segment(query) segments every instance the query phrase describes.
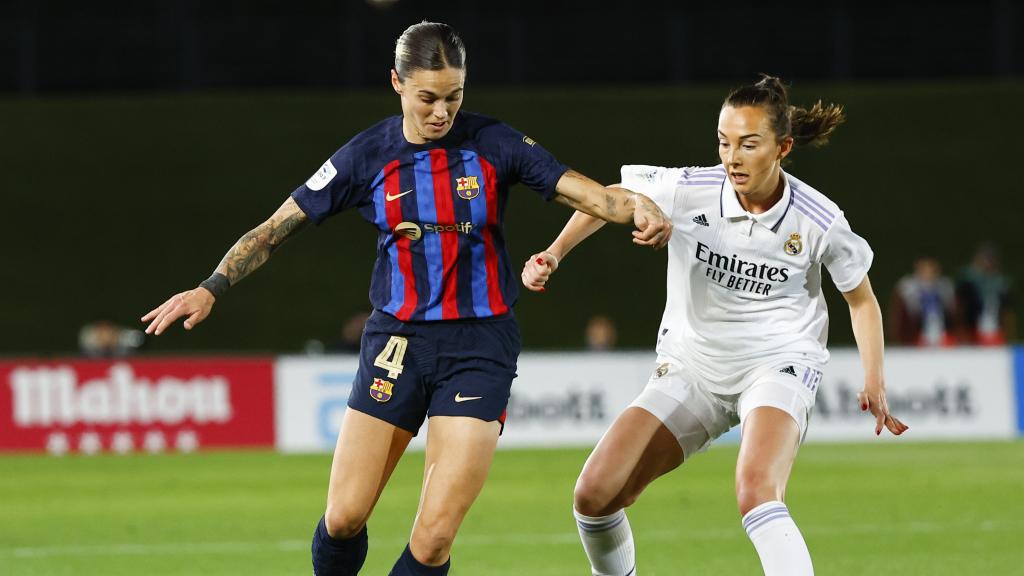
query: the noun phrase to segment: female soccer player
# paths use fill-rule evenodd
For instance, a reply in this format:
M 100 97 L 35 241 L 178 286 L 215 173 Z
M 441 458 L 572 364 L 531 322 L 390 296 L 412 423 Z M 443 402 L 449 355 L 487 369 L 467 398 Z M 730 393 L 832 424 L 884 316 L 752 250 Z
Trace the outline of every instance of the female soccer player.
M 635 224 L 634 242 L 655 247 L 667 244 L 672 224 L 649 198 L 620 189 L 608 189 L 565 167 L 537 143 L 499 121 L 460 110 L 465 86 L 465 49 L 460 38 L 448 25 L 424 22 L 408 28 L 397 41 L 391 86 L 400 97 L 403 114 L 383 121 L 354 137 L 288 198 L 271 218 L 245 235 L 228 251 L 211 278 L 195 289 L 179 293 L 143 317 L 148 333 L 160 334 L 182 316 L 187 330 L 204 320 L 224 291 L 263 264 L 280 244 L 310 220 L 317 222 L 353 206 L 378 229 L 377 257 L 370 292 L 374 310 L 362 335 L 360 364 L 334 454 L 325 515 L 316 529 L 312 546 L 314 572 L 320 576 L 357 574 L 367 554 L 367 521 L 396 464 L 426 416 L 430 417 L 422 495 L 409 544 L 392 569 L 392 575 L 447 574 L 449 551 L 461 521 L 483 486 L 500 433 L 521 343 L 511 308 L 517 297 L 517 282 L 504 246 L 503 218 L 510 185 L 520 181 L 537 192 L 603 220 Z
M 667 302 L 656 346 L 660 365 L 639 397 L 617 419 L 589 457 L 578 480 L 574 496 L 575 517 L 594 575 L 629 575 L 636 571 L 632 534 L 623 509 L 633 503 L 649 483 L 705 449 L 717 437 L 739 422 L 743 432 L 736 472 L 736 494 L 743 525 L 756 548 L 767 576 L 801 576 L 813 574 L 809 552 L 783 501 L 786 485 L 826 363 L 827 312 L 821 290 L 822 263 L 848 302 L 866 378 L 859 405 L 876 417 L 876 435 L 884 427 L 897 436 L 908 428 L 889 413 L 885 393 L 881 313 L 867 276 L 873 253 L 865 241 L 853 233 L 839 208 L 821 193 L 781 169 L 781 163 L 795 145 L 822 145 L 843 116 L 841 107 L 816 105 L 809 110 L 789 106 L 786 89 L 776 77 L 765 77 L 756 84 L 737 89 L 726 97 L 718 118 L 719 166 L 699 168 L 622 167 L 622 185 L 650 196 L 674 221 L 675 232 L 669 244 Z M 527 261 L 522 277 L 527 288 L 539 291 L 570 250 L 604 223 L 577 211 L 551 246 Z

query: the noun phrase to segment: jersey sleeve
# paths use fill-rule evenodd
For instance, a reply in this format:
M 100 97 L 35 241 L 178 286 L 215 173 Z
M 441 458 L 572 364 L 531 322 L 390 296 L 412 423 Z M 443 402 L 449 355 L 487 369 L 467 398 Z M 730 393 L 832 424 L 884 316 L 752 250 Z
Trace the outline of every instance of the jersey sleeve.
M 291 196 L 306 215 L 317 224 L 334 214 L 358 205 L 369 197 L 369 191 L 362 178 L 359 169 L 364 162 L 364 155 L 354 142 L 349 142 L 330 157 L 307 181 L 292 192 Z
M 674 208 L 677 184 L 683 174 L 683 169 L 641 165 L 623 165 L 620 170 L 622 187 L 643 194 L 655 202 L 664 213 L 671 216 Z
M 554 198 L 556 185 L 568 168 L 534 140 L 503 123 L 499 123 L 491 131 L 501 154 L 505 172 L 509 184 L 520 182 L 541 195 L 546 201 Z
M 848 222 L 841 213 L 825 234 L 821 260 L 829 272 L 837 288 L 842 292 L 848 292 L 859 286 L 867 274 L 873 260 L 873 252 L 866 241 L 852 231 Z

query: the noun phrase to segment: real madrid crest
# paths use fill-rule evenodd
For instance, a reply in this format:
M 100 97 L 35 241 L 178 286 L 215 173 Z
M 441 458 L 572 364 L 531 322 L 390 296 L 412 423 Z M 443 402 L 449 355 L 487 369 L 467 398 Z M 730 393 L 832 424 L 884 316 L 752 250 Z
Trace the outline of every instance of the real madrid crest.
M 803 245 L 801 239 L 801 235 L 798 233 L 792 233 L 784 244 L 784 250 L 787 255 L 799 255 L 802 251 Z
M 670 367 L 669 363 L 664 363 L 659 365 L 655 372 L 655 377 L 660 378 L 664 376 L 668 371 Z

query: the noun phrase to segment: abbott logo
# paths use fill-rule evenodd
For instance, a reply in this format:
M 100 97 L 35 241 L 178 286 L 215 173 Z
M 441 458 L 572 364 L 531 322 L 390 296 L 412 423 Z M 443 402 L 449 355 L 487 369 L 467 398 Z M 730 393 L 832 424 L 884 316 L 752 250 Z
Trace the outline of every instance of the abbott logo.
M 79 385 L 77 373 L 71 367 L 39 368 L 18 368 L 11 373 L 9 384 L 13 394 L 13 420 L 19 427 L 84 424 L 118 424 L 141 423 L 177 424 L 186 419 L 199 423 L 229 421 L 232 415 L 229 385 L 226 378 L 218 376 L 183 379 L 167 376 L 154 381 L 136 377 L 131 367 L 125 364 L 114 364 L 105 377 L 87 381 Z

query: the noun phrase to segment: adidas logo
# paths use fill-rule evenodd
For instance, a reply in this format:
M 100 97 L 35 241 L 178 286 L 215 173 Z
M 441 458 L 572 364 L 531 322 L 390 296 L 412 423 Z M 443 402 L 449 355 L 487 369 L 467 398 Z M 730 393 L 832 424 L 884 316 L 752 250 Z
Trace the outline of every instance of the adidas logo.
M 709 223 L 705 215 L 703 213 L 691 219 L 696 223 L 702 226 L 708 227 Z
M 795 377 L 796 377 L 796 373 L 792 365 L 784 367 L 778 372 L 783 373 L 791 375 Z

